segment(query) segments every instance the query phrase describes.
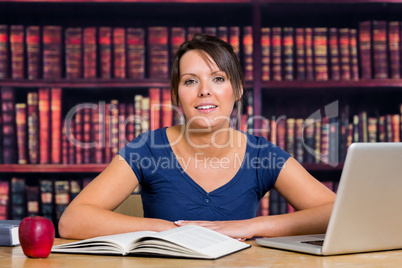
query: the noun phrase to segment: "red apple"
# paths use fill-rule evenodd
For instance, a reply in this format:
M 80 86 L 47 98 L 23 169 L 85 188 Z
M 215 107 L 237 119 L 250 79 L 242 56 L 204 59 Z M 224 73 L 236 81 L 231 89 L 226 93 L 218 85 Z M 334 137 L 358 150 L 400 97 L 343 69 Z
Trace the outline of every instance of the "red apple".
M 38 258 L 46 258 L 50 253 L 55 237 L 55 229 L 52 222 L 48 219 L 40 216 L 36 216 L 34 217 L 27 217 L 23 219 L 19 225 L 19 236 L 20 244 L 22 248 L 24 253 L 27 257 Z

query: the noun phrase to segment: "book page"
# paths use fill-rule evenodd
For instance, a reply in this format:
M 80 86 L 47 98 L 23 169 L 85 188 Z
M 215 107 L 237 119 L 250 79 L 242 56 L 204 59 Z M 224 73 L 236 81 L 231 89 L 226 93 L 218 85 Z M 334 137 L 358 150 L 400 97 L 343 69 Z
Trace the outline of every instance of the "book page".
M 222 234 L 203 227 L 192 225 L 188 225 L 186 226 L 180 227 L 161 232 L 153 236 L 159 238 L 164 239 L 182 246 L 194 251 L 201 253 L 207 256 L 213 257 L 217 257 L 228 254 L 241 249 L 249 247 L 249 245 L 245 243 L 241 242 Z

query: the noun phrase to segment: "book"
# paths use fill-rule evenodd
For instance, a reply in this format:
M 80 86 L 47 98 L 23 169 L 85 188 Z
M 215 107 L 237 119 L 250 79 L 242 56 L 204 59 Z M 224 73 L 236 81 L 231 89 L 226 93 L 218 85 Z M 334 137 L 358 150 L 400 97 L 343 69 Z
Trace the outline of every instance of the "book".
M 18 233 L 20 220 L 0 220 L 0 246 L 15 246 L 20 244 L 19 240 L 19 236 Z
M 108 254 L 119 255 L 146 255 L 172 257 L 206 259 L 216 259 L 224 256 L 250 247 L 250 245 L 214 231 L 203 227 L 191 225 L 187 225 L 160 232 L 144 231 L 119 234 L 92 238 L 60 245 L 53 246 L 51 252 L 56 253 L 74 253 L 99 254 L 104 255 Z

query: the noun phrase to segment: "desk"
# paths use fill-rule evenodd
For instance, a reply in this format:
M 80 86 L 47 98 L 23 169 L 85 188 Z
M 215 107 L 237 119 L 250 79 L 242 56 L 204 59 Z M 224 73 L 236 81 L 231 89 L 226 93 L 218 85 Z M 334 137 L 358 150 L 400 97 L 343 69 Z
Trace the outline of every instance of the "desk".
M 63 268 L 84 267 L 82 268 L 123 267 L 131 268 L 138 267 L 200 267 L 302 267 L 349 267 L 402 267 L 402 250 L 387 251 L 383 252 L 343 255 L 327 257 L 322 257 L 296 253 L 260 247 L 255 244 L 254 240 L 246 242 L 252 245 L 252 247 L 216 260 L 198 260 L 188 259 L 160 258 L 120 256 L 85 255 L 71 254 L 61 254 L 51 253 L 49 257 L 44 259 L 36 259 L 26 258 L 22 251 L 21 247 L 0 247 L 0 267 L 5 268 L 18 268 L 22 267 L 27 268 Z M 60 244 L 70 242 L 70 240 L 56 239 L 54 244 Z

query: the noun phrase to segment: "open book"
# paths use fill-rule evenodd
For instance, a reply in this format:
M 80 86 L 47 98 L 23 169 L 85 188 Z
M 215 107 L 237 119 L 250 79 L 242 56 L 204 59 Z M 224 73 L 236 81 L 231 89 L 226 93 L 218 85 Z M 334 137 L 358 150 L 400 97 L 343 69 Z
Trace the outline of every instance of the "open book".
M 173 257 L 211 259 L 215 259 L 242 250 L 251 246 L 247 244 L 217 232 L 203 227 L 191 225 L 188 225 L 160 232 L 144 231 L 105 236 L 87 239 L 55 246 L 54 245 L 51 252 L 56 253 L 102 254 L 135 255 L 147 255 Z

